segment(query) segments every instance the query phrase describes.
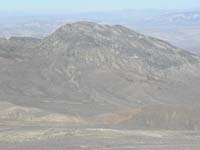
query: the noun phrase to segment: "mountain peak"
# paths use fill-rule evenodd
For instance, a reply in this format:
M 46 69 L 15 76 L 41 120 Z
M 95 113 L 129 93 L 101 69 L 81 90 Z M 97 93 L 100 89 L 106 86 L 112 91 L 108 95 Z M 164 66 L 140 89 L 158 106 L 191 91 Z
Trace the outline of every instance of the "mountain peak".
M 144 63 L 149 66 L 154 68 L 160 68 L 164 69 L 173 67 L 180 66 L 186 63 L 192 63 L 196 62 L 196 58 L 194 58 L 192 54 L 183 50 L 179 49 L 164 41 L 151 37 L 146 36 L 138 33 L 132 30 L 120 25 L 104 25 L 91 22 L 77 22 L 75 23 L 67 24 L 60 28 L 48 37 L 43 40 L 43 46 L 46 53 L 49 48 L 53 55 L 65 54 L 69 56 L 77 57 L 78 60 L 83 59 L 83 56 L 87 56 L 86 60 L 96 58 L 101 59 L 99 57 L 100 53 L 102 57 L 108 58 L 120 58 L 124 57 L 128 60 L 133 58 L 137 58 Z M 51 54 L 48 50 L 48 55 Z M 91 63 L 96 63 L 95 61 Z
M 152 104 L 161 104 L 198 102 L 199 98 L 199 81 L 199 68 L 197 64 L 198 56 L 177 48 L 166 42 L 161 40 L 140 34 L 120 25 L 105 25 L 88 22 L 79 22 L 65 25 L 46 38 L 38 41 L 30 43 L 32 40 L 25 38 L 14 38 L 10 40 L 0 42 L 0 72 L 1 78 L 0 95 L 2 99 L 6 99 L 17 104 L 26 104 L 30 106 L 42 108 L 61 113 L 69 113 L 89 115 L 93 112 L 100 114 L 101 112 L 112 111 L 118 106 L 130 106 Z M 30 101 L 34 100 L 34 104 Z
M 65 25 L 61 27 L 52 34 L 54 36 L 65 36 L 69 34 L 78 34 L 84 36 L 82 35 L 88 36 L 92 36 L 97 34 L 101 34 L 101 36 L 114 36 L 126 33 L 127 34 L 138 34 L 132 30 L 129 29 L 123 26 L 119 25 L 113 25 L 98 24 L 93 22 L 81 21 L 80 22 L 70 23 Z

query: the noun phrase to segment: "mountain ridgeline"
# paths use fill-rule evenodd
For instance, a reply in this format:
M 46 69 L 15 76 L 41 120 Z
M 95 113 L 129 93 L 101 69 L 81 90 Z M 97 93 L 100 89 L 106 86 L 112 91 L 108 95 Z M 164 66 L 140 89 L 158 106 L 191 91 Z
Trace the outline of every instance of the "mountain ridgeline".
M 200 95 L 199 91 L 200 85 L 200 57 L 194 54 L 178 48 L 164 41 L 151 37 L 140 34 L 123 26 L 117 25 L 112 26 L 108 25 L 97 24 L 92 22 L 78 22 L 76 23 L 66 24 L 44 39 L 24 38 L 15 37 L 8 39 L 0 39 L 0 93 L 1 101 L 6 101 L 18 105 L 26 107 L 33 107 L 50 112 L 71 115 L 78 115 L 83 118 L 98 118 L 92 120 L 97 124 L 102 124 L 120 126 L 127 126 L 131 128 L 140 126 L 154 128 L 200 128 L 198 124 L 200 121 L 197 117 L 193 118 L 190 123 L 184 122 L 187 117 L 196 116 L 193 114 L 198 111 L 199 99 Z M 164 125 L 155 123 L 161 121 L 166 122 L 165 118 L 171 121 Z M 119 115 L 118 120 L 108 121 L 114 115 Z M 191 112 L 194 105 L 195 107 L 195 112 Z M 153 118 L 159 114 L 159 117 Z M 118 113 L 125 111 L 125 113 Z

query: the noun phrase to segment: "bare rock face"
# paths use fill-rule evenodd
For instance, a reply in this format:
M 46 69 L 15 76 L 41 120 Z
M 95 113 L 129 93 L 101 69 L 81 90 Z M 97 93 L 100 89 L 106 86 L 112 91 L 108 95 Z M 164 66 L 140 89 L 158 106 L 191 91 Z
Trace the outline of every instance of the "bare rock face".
M 77 114 L 83 116 L 91 117 L 102 114 L 106 114 L 118 109 L 122 110 L 132 107 L 141 107 L 151 105 L 190 105 L 199 104 L 200 73 L 199 69 L 200 57 L 196 55 L 175 47 L 164 41 L 140 34 L 122 26 L 117 25 L 113 26 L 96 24 L 91 22 L 79 22 L 68 24 L 60 28 L 52 34 L 41 40 L 29 38 L 12 38 L 8 40 L 0 39 L 0 96 L 3 101 L 8 101 L 20 105 L 43 109 L 57 113 L 70 114 Z

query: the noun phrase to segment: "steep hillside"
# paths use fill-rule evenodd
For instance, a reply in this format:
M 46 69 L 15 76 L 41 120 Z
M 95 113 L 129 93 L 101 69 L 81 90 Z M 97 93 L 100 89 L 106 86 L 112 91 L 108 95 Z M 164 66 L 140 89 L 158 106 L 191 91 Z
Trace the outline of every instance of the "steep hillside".
M 199 104 L 200 73 L 199 68 L 200 58 L 196 55 L 175 47 L 164 41 L 143 35 L 119 25 L 112 26 L 108 25 L 102 25 L 90 22 L 79 22 L 68 24 L 60 28 L 52 34 L 41 40 L 29 38 L 12 38 L 8 40 L 1 39 L 0 44 L 0 96 L 2 101 L 6 101 L 26 107 L 33 107 L 43 109 L 48 112 L 71 115 L 77 115 L 83 117 L 91 117 L 108 114 L 117 110 L 121 110 L 134 107 L 147 107 L 151 105 L 165 105 L 169 106 L 178 105 L 190 105 Z

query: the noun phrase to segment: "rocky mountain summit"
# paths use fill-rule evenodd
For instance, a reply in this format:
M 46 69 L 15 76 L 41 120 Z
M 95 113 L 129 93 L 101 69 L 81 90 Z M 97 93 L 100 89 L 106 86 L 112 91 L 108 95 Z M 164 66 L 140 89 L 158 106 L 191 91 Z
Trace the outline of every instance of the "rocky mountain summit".
M 76 22 L 78 23 L 67 24 L 54 32 L 54 33 L 43 39 L 25 38 L 14 37 L 9 39 L 0 39 L 0 94 L 1 100 L 25 107 L 32 107 L 44 110 L 48 112 L 70 115 L 77 115 L 83 118 L 98 118 L 93 120 L 97 124 L 109 124 L 109 118 L 114 118 L 111 116 L 118 116 L 116 121 L 112 121 L 121 126 L 125 122 L 133 127 L 138 122 L 132 120 L 137 113 L 144 119 L 148 113 L 150 120 L 155 113 L 166 115 L 173 120 L 174 113 L 177 113 L 181 123 L 187 115 L 181 111 L 182 105 L 186 112 L 191 112 L 193 106 L 200 104 L 199 99 L 200 95 L 199 91 L 200 85 L 200 58 L 199 56 L 178 48 L 164 41 L 151 37 L 145 36 L 127 28 L 119 25 L 114 26 L 98 24 L 91 22 Z M 146 127 L 148 124 L 140 118 L 140 123 Z M 116 110 L 123 111 L 129 109 L 120 115 Z M 186 122 L 183 127 L 191 127 Z M 199 121 L 196 117 L 191 123 Z M 157 109 L 166 105 L 165 109 Z M 149 126 L 155 127 L 153 123 Z M 168 124 L 162 128 L 167 128 Z M 152 120 L 155 122 L 160 120 Z

